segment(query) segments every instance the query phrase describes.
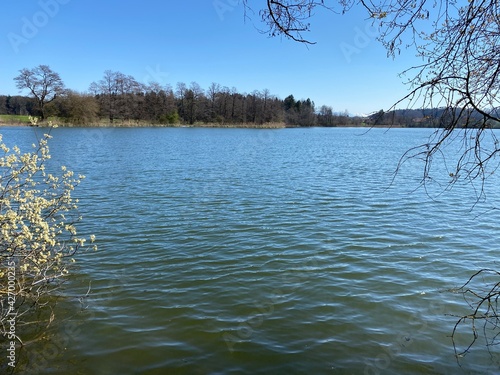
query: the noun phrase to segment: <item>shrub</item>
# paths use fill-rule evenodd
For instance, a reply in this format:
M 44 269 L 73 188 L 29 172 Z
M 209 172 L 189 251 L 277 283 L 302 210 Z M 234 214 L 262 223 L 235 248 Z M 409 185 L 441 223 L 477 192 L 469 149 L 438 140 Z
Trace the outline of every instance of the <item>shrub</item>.
M 77 236 L 75 225 L 82 219 L 78 216 L 77 207 L 78 200 L 73 198 L 71 194 L 84 177 L 75 175 L 63 166 L 60 173 L 54 174 L 47 172 L 46 163 L 50 158 L 48 143 L 50 136 L 46 134 L 33 147 L 32 152 L 24 153 L 16 146 L 9 149 L 0 137 L 0 321 L 0 333 L 10 341 L 22 342 L 16 329 L 16 324 L 28 322 L 42 306 L 50 305 L 51 297 L 67 276 L 69 267 L 74 261 L 73 256 L 85 243 L 87 239 Z M 94 242 L 94 236 L 90 236 L 90 242 Z

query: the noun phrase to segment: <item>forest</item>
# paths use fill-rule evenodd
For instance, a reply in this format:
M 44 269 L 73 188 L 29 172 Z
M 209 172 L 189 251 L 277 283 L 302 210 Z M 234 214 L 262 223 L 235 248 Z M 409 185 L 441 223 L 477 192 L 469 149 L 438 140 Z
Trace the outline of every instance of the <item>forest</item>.
M 32 96 L 16 95 L 0 95 L 0 120 L 7 122 L 15 116 L 38 116 L 55 120 L 59 125 L 78 126 L 118 126 L 122 125 L 135 126 L 147 125 L 168 126 L 182 125 L 197 126 L 299 127 L 376 126 L 419 127 L 442 127 L 445 123 L 443 116 L 444 109 L 408 109 L 385 112 L 381 110 L 366 116 L 351 116 L 347 111 L 337 112 L 330 106 L 322 105 L 318 109 L 310 98 L 297 100 L 292 94 L 283 99 L 272 94 L 268 89 L 256 90 L 250 93 L 240 93 L 235 87 L 231 88 L 215 83 L 204 89 L 197 82 L 192 82 L 188 85 L 181 82 L 176 84 L 175 89 L 170 85 L 162 85 L 156 82 L 145 84 L 139 82 L 132 76 L 108 70 L 99 81 L 92 82 L 85 94 L 64 87 L 61 80 L 59 90 L 48 100 L 41 104 L 35 90 L 31 90 Z M 17 78 L 19 88 L 30 88 L 21 75 Z M 54 74 L 48 67 L 42 66 Z

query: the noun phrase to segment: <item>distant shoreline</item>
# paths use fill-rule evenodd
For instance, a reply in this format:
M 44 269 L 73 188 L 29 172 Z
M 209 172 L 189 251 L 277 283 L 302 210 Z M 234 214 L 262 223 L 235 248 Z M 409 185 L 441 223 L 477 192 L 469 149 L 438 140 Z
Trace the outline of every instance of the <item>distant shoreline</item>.
M 177 126 L 167 125 L 158 125 L 152 124 L 150 125 L 105 125 L 107 126 L 99 125 L 73 125 L 69 126 L 63 125 L 58 125 L 57 128 L 125 128 L 135 129 L 144 128 L 187 128 L 226 129 L 264 129 L 268 130 L 289 129 L 302 129 L 323 128 L 327 129 L 340 128 L 348 128 L 369 129 L 378 128 L 382 129 L 399 128 L 405 128 L 412 129 L 410 128 L 398 125 L 387 125 L 365 126 L 340 125 L 338 126 L 289 126 L 277 127 L 255 126 L 242 126 L 238 125 L 234 126 L 198 125 L 181 125 Z M 49 128 L 49 126 L 34 126 L 23 124 L 0 124 L 0 128 L 16 127 L 37 128 Z M 420 127 L 414 127 L 415 129 Z
M 362 129 L 381 128 L 409 128 L 401 125 L 390 125 L 386 124 L 382 125 L 375 125 L 355 126 L 351 125 L 321 126 L 306 126 L 278 124 L 203 124 L 141 124 L 127 123 L 87 124 L 83 125 L 79 124 L 61 124 L 54 122 L 54 124 L 61 128 L 207 128 L 228 129 L 232 128 L 251 129 L 279 129 L 298 128 L 302 129 L 313 128 L 358 128 Z M 21 127 L 46 128 L 50 125 L 44 123 L 34 126 L 30 124 L 19 122 L 0 122 L 0 129 L 3 127 Z

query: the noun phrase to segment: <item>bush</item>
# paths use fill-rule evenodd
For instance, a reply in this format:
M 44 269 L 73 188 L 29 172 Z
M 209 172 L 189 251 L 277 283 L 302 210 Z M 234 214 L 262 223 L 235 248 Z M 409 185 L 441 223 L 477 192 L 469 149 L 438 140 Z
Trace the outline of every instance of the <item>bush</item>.
M 169 125 L 177 124 L 179 121 L 179 116 L 176 110 L 175 112 L 171 112 L 168 114 L 164 114 L 160 116 L 159 117 L 159 123 L 162 124 L 171 124 Z
M 70 195 L 85 176 L 75 177 L 74 173 L 63 167 L 58 175 L 50 173 L 46 170 L 46 163 L 50 158 L 48 143 L 50 136 L 46 134 L 34 147 L 32 152 L 22 153 L 18 147 L 8 148 L 4 143 L 0 134 L 0 323 L 0 333 L 9 340 L 11 346 L 16 343 L 22 343 L 15 325 L 25 324 L 35 317 L 42 306 L 50 305 L 51 298 L 68 274 L 68 269 L 74 261 L 73 256 L 86 242 L 85 238 L 77 236 L 75 224 L 82 219 L 77 214 L 77 200 Z M 90 236 L 90 242 L 94 242 L 94 236 Z

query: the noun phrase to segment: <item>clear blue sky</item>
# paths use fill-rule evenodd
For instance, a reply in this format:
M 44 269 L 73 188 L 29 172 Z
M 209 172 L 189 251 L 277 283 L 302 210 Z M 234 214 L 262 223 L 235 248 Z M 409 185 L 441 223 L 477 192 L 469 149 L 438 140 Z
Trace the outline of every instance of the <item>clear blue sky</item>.
M 351 10 L 347 15 L 339 15 L 319 10 L 311 21 L 312 32 L 305 35 L 318 43 L 309 47 L 286 39 L 269 37 L 260 33 L 258 28 L 264 28 L 257 13 L 245 20 L 243 6 L 235 0 L 187 0 L 179 1 L 145 0 L 138 1 L 106 0 L 3 0 L 0 16 L 0 94 L 20 94 L 13 80 L 21 68 L 32 68 L 41 64 L 48 65 L 60 75 L 67 87 L 79 91 L 86 91 L 91 82 L 100 80 L 105 70 L 119 71 L 145 83 L 152 80 L 175 87 L 178 82 L 198 82 L 204 90 L 213 82 L 236 89 L 240 92 L 267 89 L 282 99 L 292 93 L 296 99 L 310 98 L 318 106 L 329 105 L 336 111 L 348 110 L 352 114 L 364 114 L 389 107 L 409 90 L 397 73 L 416 63 L 412 52 L 393 60 L 386 57 L 386 52 L 375 38 L 371 24 L 361 8 Z M 251 4 L 257 8 L 265 5 L 264 1 L 251 0 Z

